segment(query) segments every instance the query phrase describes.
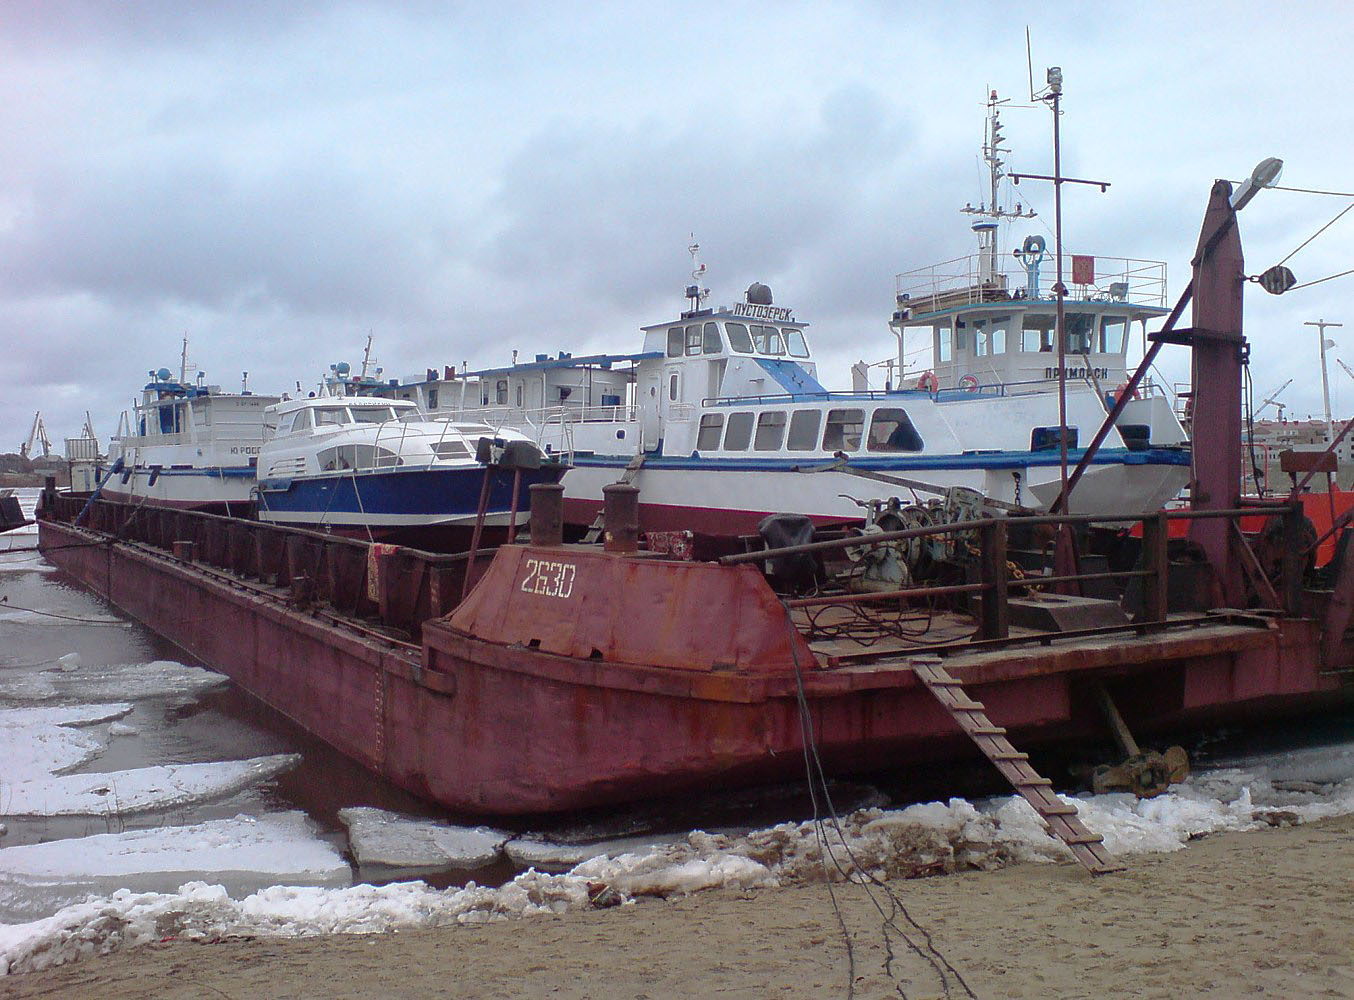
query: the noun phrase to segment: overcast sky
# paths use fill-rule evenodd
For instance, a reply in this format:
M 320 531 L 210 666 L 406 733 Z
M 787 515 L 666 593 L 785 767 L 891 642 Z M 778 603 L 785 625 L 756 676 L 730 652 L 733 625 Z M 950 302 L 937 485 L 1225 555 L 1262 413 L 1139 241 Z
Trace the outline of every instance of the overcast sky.
M 467 360 L 475 368 L 508 362 L 512 351 L 635 351 L 639 325 L 669 320 L 682 305 L 691 232 L 702 245 L 714 301 L 730 303 L 755 279 L 811 323 L 823 382 L 845 388 L 850 361 L 888 357 L 894 273 L 972 252 L 963 204 L 984 199 L 978 157 L 987 89 L 1026 99 L 1025 15 L 1032 33 L 1036 79 L 1054 63 L 1065 71 L 1064 172 L 1113 182 L 1109 191 L 1069 188 L 1064 219 L 1068 250 L 1167 261 L 1172 302 L 1184 286 L 1211 180 L 1242 177 L 1266 155 L 1285 159 L 1284 185 L 1352 192 L 1354 15 L 1345 4 L 921 4 L 520 4 L 8 0 L 0 9 L 0 318 L 11 387 L 1 398 L 0 451 L 16 450 L 39 408 L 54 439 L 77 433 L 87 408 L 104 442 L 151 368 L 177 368 L 181 337 L 210 383 L 275 391 L 313 382 L 334 360 L 358 362 L 368 333 L 388 377 Z M 1251 285 L 1245 306 L 1258 396 L 1288 380 L 1289 414 L 1320 413 L 1318 339 L 1305 320 L 1347 322 L 1332 353 L 1354 363 L 1354 275 L 1273 299 Z M 1242 214 L 1248 271 L 1255 274 L 1286 256 L 1350 200 L 1267 191 Z M 1288 262 L 1302 282 L 1354 267 L 1354 211 Z M 1015 169 L 1050 172 L 1049 112 L 1013 108 L 1004 115 Z M 1019 193 L 1041 216 L 1011 235 L 1050 231 L 1053 212 L 1047 185 L 1023 184 Z M 1331 361 L 1336 410 L 1354 411 L 1354 383 Z M 1187 377 L 1184 349 L 1168 348 L 1167 378 Z

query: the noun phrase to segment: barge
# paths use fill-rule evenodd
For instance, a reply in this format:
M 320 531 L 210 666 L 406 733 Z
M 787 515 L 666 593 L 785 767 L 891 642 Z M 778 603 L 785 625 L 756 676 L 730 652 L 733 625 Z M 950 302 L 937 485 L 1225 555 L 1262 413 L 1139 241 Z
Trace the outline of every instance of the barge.
M 910 761 L 930 764 L 972 756 L 975 744 L 1033 801 L 1044 785 L 1015 746 L 1120 738 L 1209 720 L 1269 718 L 1348 703 L 1354 656 L 1347 632 L 1354 606 L 1354 558 L 1337 557 L 1317 575 L 1307 565 L 1300 503 L 1244 504 L 1240 495 L 1241 253 L 1229 183 L 1216 183 L 1204 221 L 1193 283 L 1155 338 L 1194 344 L 1196 423 L 1210 438 L 1194 452 L 1192 504 L 1188 510 L 988 517 L 888 531 L 840 532 L 789 545 L 771 533 L 709 555 L 690 533 L 654 536 L 640 549 L 637 487 L 608 486 L 603 545 L 564 545 L 561 486 L 533 486 L 531 538 L 487 554 L 438 555 L 243 520 L 94 500 L 79 524 L 84 500 L 47 491 L 40 506 L 40 545 L 50 561 L 319 737 L 397 785 L 449 808 L 484 814 L 542 813 L 795 777 L 815 747 L 828 774 L 878 772 Z M 870 568 L 917 547 L 928 553 L 930 570 L 866 586 Z M 1079 532 L 1108 521 L 1124 549 L 1103 559 L 1077 554 Z M 1192 329 L 1173 328 L 1191 296 L 1196 304 Z M 1189 524 L 1184 543 L 1170 539 L 1173 520 Z M 1266 528 L 1259 537 L 1240 523 L 1259 516 Z M 1046 819 L 1070 808 L 1045 798 Z M 842 574 L 840 555 L 866 553 Z

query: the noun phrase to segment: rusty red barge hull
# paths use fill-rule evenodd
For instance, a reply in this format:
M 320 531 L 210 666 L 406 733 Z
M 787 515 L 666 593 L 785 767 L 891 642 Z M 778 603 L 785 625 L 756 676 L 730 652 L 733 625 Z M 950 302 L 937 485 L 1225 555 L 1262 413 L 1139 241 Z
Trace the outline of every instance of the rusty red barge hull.
M 501 548 L 483 579 L 454 613 L 424 622 L 421 646 L 387 639 L 360 623 L 295 605 L 283 587 L 224 572 L 158 547 L 43 519 L 40 541 L 50 561 L 329 744 L 392 782 L 449 808 L 493 815 L 560 811 L 802 775 L 805 717 L 831 773 L 877 772 L 905 764 L 971 757 L 974 750 L 902 659 L 827 668 L 788 622 L 785 610 L 756 568 L 615 555 L 583 546 Z M 1318 639 L 1310 620 L 1236 620 L 1220 617 L 1169 630 L 952 656 L 945 664 L 1019 742 L 1104 737 L 1084 691 L 1091 679 L 1109 683 L 1131 723 L 1146 727 L 1335 700 L 1339 685 L 1316 669 Z M 396 554 L 377 548 L 352 565 L 377 606 L 389 605 Z M 253 573 L 271 580 L 295 575 L 306 546 L 284 546 L 285 558 L 271 573 L 258 538 Z M 157 530 L 163 536 L 185 533 L 183 521 Z M 455 602 L 443 592 L 428 610 Z

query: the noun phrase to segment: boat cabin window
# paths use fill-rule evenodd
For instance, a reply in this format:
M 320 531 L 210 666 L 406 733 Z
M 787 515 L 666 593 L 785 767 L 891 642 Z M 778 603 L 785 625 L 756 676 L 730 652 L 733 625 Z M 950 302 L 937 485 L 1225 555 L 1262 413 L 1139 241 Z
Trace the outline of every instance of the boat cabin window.
M 458 440 L 444 440 L 432 444 L 431 449 L 439 459 L 455 459 L 468 457 L 470 453 L 468 447 L 462 442 Z
M 715 413 L 702 415 L 700 422 L 696 448 L 700 451 L 709 451 L 718 449 L 724 422 L 724 414 Z
M 1056 317 L 1052 314 L 1035 314 L 1027 313 L 1023 319 L 1021 338 L 1021 350 L 1025 352 L 1051 352 L 1055 350 L 1054 340 L 1056 327 Z
M 353 419 L 357 423 L 380 423 L 396 419 L 395 411 L 388 407 L 358 407 L 354 406 L 352 410 Z
M 1056 426 L 1050 427 L 1036 427 L 1032 429 L 1031 446 L 1031 451 L 1039 451 L 1060 450 L 1060 428 Z M 1069 450 L 1078 448 L 1078 427 L 1066 427 L 1067 446 Z
M 862 409 L 833 409 L 828 411 L 823 441 L 823 449 L 830 452 L 859 450 L 864 428 L 864 414 Z
M 752 330 L 755 346 L 759 353 L 770 355 L 781 355 L 785 352 L 779 328 L 768 326 L 754 326 Z
M 687 326 L 685 332 L 685 355 L 690 356 L 698 355 L 702 352 L 703 342 L 703 325 L 698 323 Z
M 816 450 L 822 413 L 816 409 L 804 409 L 793 412 L 790 419 L 787 448 L 792 451 L 809 451 Z
M 723 348 L 722 341 L 717 323 L 711 322 L 705 322 L 703 329 L 703 342 L 702 351 L 706 354 L 715 354 L 722 353 Z
M 985 356 L 1006 353 L 1006 328 L 1010 320 L 1009 316 L 980 319 L 973 322 L 975 356 Z
M 302 409 L 296 413 L 290 428 L 292 432 L 303 430 L 311 426 L 310 409 Z
M 1095 330 L 1095 315 L 1091 313 L 1066 313 L 1065 318 L 1065 328 L 1067 336 L 1066 353 L 1086 354 L 1092 350 L 1092 341 Z
M 524 392 L 524 387 L 520 383 L 516 388 L 516 406 L 520 408 L 523 406 Z
M 316 426 L 341 425 L 350 421 L 346 407 L 338 406 L 316 407 L 313 411 Z
M 751 440 L 754 414 L 748 412 L 731 413 L 728 418 L 724 442 L 724 450 L 742 451 L 747 449 Z
M 785 328 L 783 332 L 788 351 L 792 357 L 803 358 L 809 357 L 809 350 L 802 331 L 795 328 Z
M 684 330 L 681 326 L 669 328 L 667 332 L 667 350 L 666 352 L 668 357 L 681 357 L 684 352 Z
M 764 451 L 779 451 L 784 440 L 786 420 L 786 415 L 784 411 L 764 411 L 759 415 L 754 444 L 755 450 Z
M 676 401 L 679 396 L 679 374 L 676 372 L 670 373 L 668 393 L 670 401 Z
M 875 410 L 871 421 L 867 445 L 868 451 L 887 452 L 920 452 L 924 447 L 922 439 L 904 410 L 899 408 L 880 408 Z
M 1127 329 L 1127 321 L 1124 317 L 1103 316 L 1100 321 L 1100 332 L 1098 348 L 1101 353 L 1120 353 L 1124 349 Z
M 436 410 L 438 407 L 438 390 L 435 386 L 428 389 L 426 395 L 428 410 Z
M 726 326 L 726 331 L 728 335 L 731 349 L 736 352 L 747 353 L 753 353 L 753 343 L 746 324 L 729 322 Z
M 496 383 L 496 405 L 506 405 L 508 401 L 508 379 L 499 379 Z
M 934 349 L 935 360 L 937 364 L 951 361 L 953 356 L 953 341 L 951 327 L 946 324 L 934 327 L 935 344 Z
M 350 469 L 385 468 L 404 464 L 396 453 L 387 449 L 363 444 L 341 446 L 321 450 L 316 457 L 322 471 L 340 471 Z
M 962 320 L 956 321 L 953 340 L 955 353 L 968 350 L 968 331 L 966 322 Z

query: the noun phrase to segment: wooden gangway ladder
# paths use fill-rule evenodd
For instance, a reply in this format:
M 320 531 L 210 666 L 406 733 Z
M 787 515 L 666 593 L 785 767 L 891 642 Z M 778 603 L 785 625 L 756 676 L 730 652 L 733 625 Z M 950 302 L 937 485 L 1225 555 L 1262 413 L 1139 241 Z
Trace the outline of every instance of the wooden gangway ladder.
M 630 485 L 644 464 L 645 456 L 642 452 L 632 456 L 617 483 Z M 605 506 L 598 511 L 594 521 L 587 530 L 582 540 L 584 544 L 594 544 L 600 539 L 604 526 Z
M 1005 728 L 993 724 L 985 714 L 985 706 L 967 695 L 960 682 L 944 669 L 938 657 L 912 657 L 909 661 L 912 670 L 936 699 L 954 718 L 963 730 L 1044 820 L 1050 832 L 1066 844 L 1080 863 L 1093 875 L 1122 870 L 1123 866 L 1114 862 L 1105 850 L 1102 837 L 1090 831 L 1079 819 L 1077 807 L 1063 801 L 1052 790 L 1050 780 L 1040 776 L 1029 763 L 1027 754 L 1017 751 L 1007 738 Z

